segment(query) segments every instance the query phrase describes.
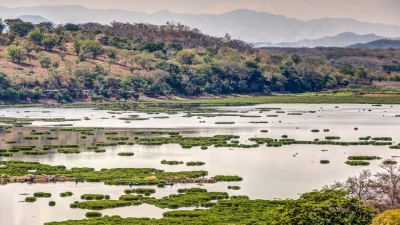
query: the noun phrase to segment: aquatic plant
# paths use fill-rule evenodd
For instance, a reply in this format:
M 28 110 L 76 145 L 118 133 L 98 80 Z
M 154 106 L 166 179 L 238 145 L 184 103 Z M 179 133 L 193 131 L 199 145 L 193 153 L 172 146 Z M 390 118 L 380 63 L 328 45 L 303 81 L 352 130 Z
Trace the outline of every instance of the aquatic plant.
M 378 160 L 382 159 L 381 157 L 373 156 L 350 156 L 349 155 L 348 160 Z
M 94 152 L 97 153 L 104 153 L 107 151 L 104 149 L 95 149 Z
M 60 192 L 60 197 L 69 197 L 73 195 L 73 193 L 69 191 L 61 193 Z
M 365 161 L 361 161 L 357 160 L 358 161 L 346 161 L 345 163 L 352 166 L 366 166 L 370 165 L 370 163 Z
M 64 154 L 77 154 L 81 152 L 77 149 L 72 148 L 70 149 L 66 148 L 62 148 L 57 150 L 59 151 L 57 152 Z
M 320 164 L 328 164 L 331 162 L 328 160 L 320 160 Z
M 122 152 L 118 153 L 118 156 L 132 156 L 135 154 L 132 152 Z
M 52 196 L 51 193 L 41 192 L 35 192 L 34 195 L 34 197 L 39 198 L 50 198 Z
M 192 162 L 188 162 L 187 161 L 186 166 L 200 166 L 205 165 L 205 162 L 196 161 L 198 162 L 190 161 Z
M 97 194 L 84 194 L 79 197 L 83 200 L 101 200 L 105 199 L 106 200 L 110 199 L 110 196 L 109 195 Z
M 239 190 L 242 188 L 239 186 L 228 186 L 228 189 L 235 190 Z
M 51 206 L 55 206 L 56 204 L 56 202 L 54 201 L 49 201 L 48 205 Z
M 88 212 L 84 215 L 88 218 L 97 218 L 102 217 L 102 214 L 99 212 Z
M 173 160 L 167 161 L 168 160 L 163 160 L 162 159 L 161 164 L 166 165 L 177 165 L 185 163 L 182 161 L 177 161 Z
M 312 129 L 311 132 L 320 132 L 320 130 L 316 129 Z
M 26 197 L 25 200 L 25 202 L 30 202 L 28 203 L 36 202 L 37 199 L 34 197 Z

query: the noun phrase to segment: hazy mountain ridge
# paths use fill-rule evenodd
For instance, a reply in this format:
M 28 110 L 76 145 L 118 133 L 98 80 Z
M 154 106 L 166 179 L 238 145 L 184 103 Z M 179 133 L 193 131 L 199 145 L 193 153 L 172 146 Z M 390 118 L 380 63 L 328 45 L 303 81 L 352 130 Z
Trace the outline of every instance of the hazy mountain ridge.
M 230 33 L 233 38 L 239 39 L 250 42 L 293 42 L 305 39 L 317 39 L 327 36 L 331 36 L 350 31 L 362 35 L 374 33 L 379 36 L 390 37 L 400 37 L 400 27 L 392 25 L 375 24 L 357 21 L 353 19 L 334 19 L 328 18 L 305 21 L 272 14 L 267 12 L 259 12 L 243 9 L 234 10 L 234 11 L 218 15 L 208 14 L 198 14 L 200 15 L 174 13 L 164 10 L 149 14 L 142 12 L 138 12 L 115 9 L 106 10 L 96 9 L 90 9 L 75 5 L 67 5 L 65 6 L 44 6 L 17 8 L 12 8 L 0 7 L 0 14 L 4 18 L 10 18 L 17 17 L 21 15 L 38 15 L 48 19 L 55 23 L 65 23 L 70 22 L 74 23 L 95 22 L 107 24 L 113 20 L 124 22 L 142 22 L 160 25 L 164 24 L 168 21 L 175 21 L 200 30 L 206 34 L 222 37 L 226 33 Z
M 30 23 L 37 24 L 43 22 L 51 22 L 51 21 L 47 19 L 37 15 L 20 15 L 22 16 L 17 17 L 26 22 L 32 22 Z
M 352 48 L 369 49 L 376 49 L 381 48 L 379 49 L 396 48 L 400 48 L 400 38 L 399 38 L 395 40 L 386 39 L 376 40 L 371 42 L 365 43 L 364 44 L 360 43 L 348 46 L 348 48 Z

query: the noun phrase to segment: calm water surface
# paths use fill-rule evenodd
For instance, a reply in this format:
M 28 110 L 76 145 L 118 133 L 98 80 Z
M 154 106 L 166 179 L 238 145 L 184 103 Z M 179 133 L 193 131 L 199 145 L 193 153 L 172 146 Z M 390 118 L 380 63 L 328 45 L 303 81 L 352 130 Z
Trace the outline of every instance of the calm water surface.
M 0 158 L 0 160 L 16 159 L 54 165 L 64 165 L 68 167 L 119 168 L 126 167 L 163 169 L 167 171 L 206 170 L 210 176 L 219 175 L 239 175 L 245 179 L 241 182 L 209 184 L 203 187 L 211 191 L 225 191 L 232 195 L 248 195 L 251 199 L 297 198 L 298 194 L 317 189 L 336 180 L 342 181 L 364 169 L 379 170 L 377 166 L 382 161 L 371 161 L 371 165 L 364 167 L 352 167 L 344 164 L 349 155 L 375 155 L 384 158 L 400 155 L 399 150 L 392 150 L 387 146 L 351 146 L 289 145 L 277 148 L 269 148 L 262 144 L 259 148 L 241 149 L 218 148 L 210 147 L 205 152 L 198 147 L 183 150 L 179 145 L 145 146 L 141 145 L 106 147 L 107 153 L 97 154 L 83 149 L 95 141 L 105 141 L 104 131 L 95 131 L 95 136 L 87 136 L 87 140 L 81 140 L 79 132 L 52 132 L 51 136 L 59 136 L 59 141 L 49 141 L 44 138 L 34 141 L 22 140 L 22 136 L 28 136 L 32 129 L 39 131 L 49 130 L 54 125 L 63 123 L 35 121 L 31 126 L 16 129 L 10 134 L 0 134 L 1 139 L 10 140 L 18 140 L 19 144 L 30 144 L 39 146 L 45 144 L 81 144 L 82 154 L 66 155 L 53 152 L 44 156 L 27 156 L 17 153 L 11 158 Z M 231 134 L 240 135 L 239 142 L 249 144 L 248 137 L 266 137 L 279 139 L 284 134 L 294 139 L 311 141 L 318 137 L 321 141 L 327 136 L 340 136 L 342 141 L 358 141 L 359 137 L 369 136 L 374 137 L 392 137 L 396 145 L 400 138 L 400 132 L 398 128 L 400 121 L 400 108 L 396 105 L 385 105 L 378 107 L 367 105 L 343 104 L 321 104 L 317 105 L 307 104 L 270 104 L 264 105 L 237 107 L 217 107 L 224 110 L 250 111 L 242 114 L 263 116 L 259 118 L 237 117 L 191 118 L 181 117 L 186 114 L 168 115 L 170 119 L 154 119 L 153 116 L 163 116 L 167 114 L 151 115 L 145 113 L 127 112 L 120 114 L 110 114 L 103 110 L 81 109 L 8 108 L 0 109 L 0 114 L 6 117 L 31 118 L 77 118 L 83 121 L 67 122 L 63 124 L 74 124 L 74 127 L 103 127 L 107 130 L 118 131 L 119 136 L 132 136 L 132 131 L 171 130 L 179 132 L 185 136 L 211 136 L 219 134 Z M 79 209 L 70 209 L 69 204 L 79 199 L 81 194 L 96 193 L 109 194 L 113 200 L 123 194 L 124 186 L 107 186 L 100 183 L 58 183 L 56 184 L 8 184 L 0 187 L 0 224 L 40 224 L 51 221 L 61 221 L 71 219 L 83 219 L 87 211 Z M 104 210 L 102 215 L 119 215 L 123 217 L 147 217 L 160 218 L 166 210 L 147 205 Z M 199 167 L 188 167 L 184 165 L 169 166 L 159 164 L 162 159 L 185 161 L 204 161 L 207 165 Z M 39 199 L 34 203 L 22 203 L 26 196 L 18 195 L 22 193 L 32 194 L 38 191 L 50 192 L 54 196 L 50 199 Z M 160 197 L 175 193 L 178 188 L 198 186 L 191 184 L 179 184 L 172 187 L 158 189 L 154 197 Z M 148 120 L 126 122 L 118 119 L 133 114 L 151 118 Z M 255 109 L 264 107 L 282 108 L 286 113 L 277 114 L 275 110 L 261 113 Z M 136 154 L 132 157 L 121 157 L 116 154 L 129 150 Z M 72 190 L 74 197 L 60 198 L 59 193 Z M 228 190 L 227 185 L 241 185 L 241 190 L 236 191 Z M 233 125 L 216 125 L 215 122 L 229 122 L 234 121 Z M 57 204 L 54 208 L 47 205 L 49 200 L 55 200 Z M 329 165 L 320 165 L 319 160 L 331 160 Z M 288 113 L 304 111 L 303 115 L 286 115 Z M 268 124 L 255 124 L 250 121 L 268 121 Z M 320 129 L 320 133 L 312 133 L 310 129 Z M 270 114 L 280 115 L 277 117 L 266 117 Z M 5 148 L 4 142 L 0 142 L 0 148 Z M 87 116 L 91 120 L 82 120 Z M 266 129 L 269 133 L 260 133 Z M 329 129 L 328 134 L 322 129 Z M 329 150 L 322 153 L 322 149 Z M 317 111 L 315 114 L 308 111 Z

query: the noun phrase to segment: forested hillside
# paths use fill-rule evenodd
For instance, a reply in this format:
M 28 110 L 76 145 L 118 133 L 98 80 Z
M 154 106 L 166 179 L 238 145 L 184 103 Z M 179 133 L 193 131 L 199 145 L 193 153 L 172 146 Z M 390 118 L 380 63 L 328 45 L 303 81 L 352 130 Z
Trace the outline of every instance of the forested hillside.
M 375 51 L 369 52 L 357 50 L 341 49 L 255 49 L 242 41 L 232 40 L 229 34 L 222 38 L 212 37 L 178 23 L 168 23 L 162 26 L 113 22 L 108 26 L 94 23 L 55 25 L 46 21 L 36 25 L 17 19 L 8 19 L 1 23 L 0 28 L 4 32 L 0 38 L 0 100 L 7 102 L 38 102 L 51 100 L 61 102 L 84 101 L 109 101 L 137 99 L 147 96 L 153 97 L 190 96 L 257 93 L 262 94 L 270 94 L 274 92 L 295 92 L 318 91 L 349 86 L 358 87 L 371 84 L 375 80 L 383 80 L 400 81 L 400 50 Z

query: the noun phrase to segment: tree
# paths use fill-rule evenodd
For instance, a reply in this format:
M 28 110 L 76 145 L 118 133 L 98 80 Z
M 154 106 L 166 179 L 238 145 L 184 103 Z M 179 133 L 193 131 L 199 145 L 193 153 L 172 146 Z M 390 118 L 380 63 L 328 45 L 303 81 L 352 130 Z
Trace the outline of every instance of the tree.
M 43 37 L 42 44 L 45 49 L 45 50 L 49 51 L 53 49 L 56 45 L 57 44 L 57 40 L 55 39 L 54 35 L 50 34 L 48 34 Z
M 296 64 L 300 63 L 301 61 L 301 57 L 299 55 L 295 54 L 291 56 L 291 60 Z
M 58 54 L 62 61 L 64 61 L 64 59 L 66 55 L 67 54 L 63 51 L 59 51 L 59 54 Z
M 183 50 L 179 52 L 176 57 L 176 60 L 183 65 L 192 65 L 196 56 L 196 54 L 188 50 Z
M 376 213 L 374 210 L 368 207 L 359 200 L 355 198 L 351 198 L 347 197 L 348 192 L 342 190 L 332 189 L 324 189 L 320 191 L 315 191 L 303 194 L 302 194 L 298 200 L 286 200 L 283 205 L 273 210 L 274 212 L 276 224 L 280 224 L 284 225 L 289 224 L 332 224 L 355 225 L 361 225 L 370 224 Z
M 16 62 L 20 63 L 26 59 L 25 54 L 26 54 L 26 50 L 21 46 L 10 46 L 6 48 L 6 58 L 13 61 L 13 62 L 18 61 Z
M 9 30 L 12 32 L 14 32 L 20 36 L 20 37 L 24 37 L 25 36 L 35 28 L 35 27 L 32 23 L 28 22 L 24 22 L 20 19 L 7 19 L 9 20 L 5 20 L 6 24 L 9 26 Z
M 31 60 L 30 55 L 30 54 L 35 48 L 34 44 L 30 41 L 25 41 L 22 45 L 23 48 L 25 49 L 28 56 L 29 61 Z
M 118 49 L 114 47 L 109 47 L 111 48 L 107 48 L 105 51 L 106 55 L 115 62 L 117 60 L 118 54 Z
M 41 32 L 42 33 L 52 33 L 52 32 L 54 28 L 54 24 L 51 22 L 42 22 L 36 25 L 36 26 Z
M 80 29 L 78 25 L 70 23 L 66 23 L 68 24 L 64 25 L 64 28 L 69 31 L 74 32 L 79 30 Z
M 39 56 L 38 58 L 40 63 L 43 68 L 47 68 L 51 65 L 52 61 L 51 63 L 51 58 L 47 55 L 42 52 Z
M 78 40 L 76 39 L 73 44 L 72 46 L 73 50 L 76 54 L 78 56 L 80 53 L 82 45 L 82 41 L 80 40 Z
M 374 218 L 371 225 L 396 225 L 400 224 L 400 209 L 397 209 L 393 210 L 388 210 L 386 211 Z
M 103 54 L 104 54 L 105 51 L 101 44 L 95 41 L 91 40 L 87 39 L 89 40 L 85 40 L 82 44 L 82 50 L 86 53 L 90 54 L 90 56 L 92 59 L 96 59 L 99 56 Z
M 34 46 L 38 45 L 41 45 L 42 43 L 43 38 L 43 34 L 41 34 L 39 30 L 36 29 L 36 30 L 31 31 L 27 36 L 29 40 L 33 42 L 36 45 Z
M 5 25 L 2 18 L 0 16 L 0 34 L 3 32 L 6 26 Z

